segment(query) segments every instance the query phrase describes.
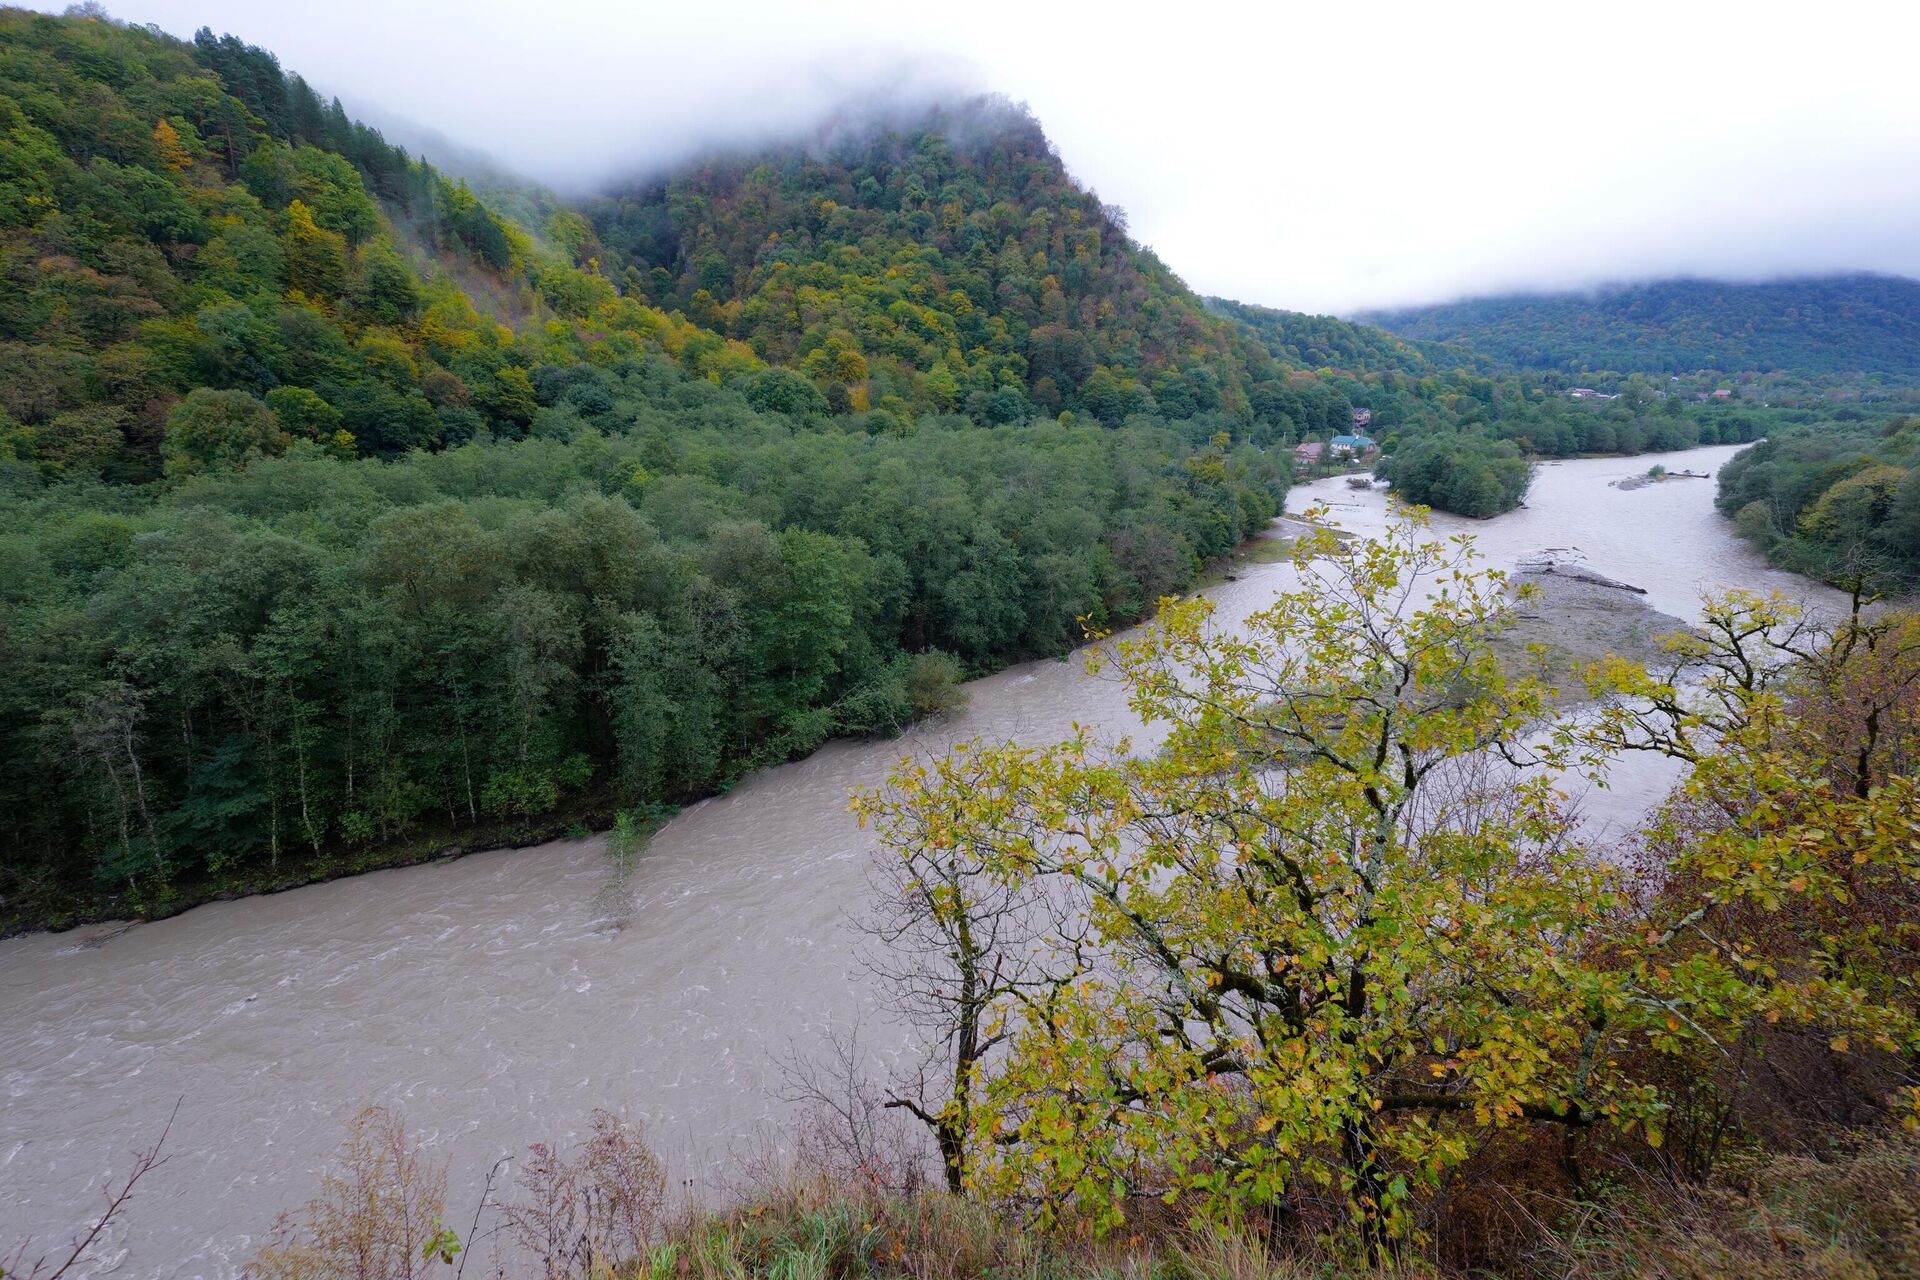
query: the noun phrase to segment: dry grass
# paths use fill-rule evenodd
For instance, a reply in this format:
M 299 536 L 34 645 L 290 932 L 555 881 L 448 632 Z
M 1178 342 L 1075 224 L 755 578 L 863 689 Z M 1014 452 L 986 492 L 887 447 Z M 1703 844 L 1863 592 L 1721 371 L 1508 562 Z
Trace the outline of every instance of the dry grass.
M 283 1214 L 268 1239 L 244 1269 L 248 1280 L 423 1280 L 435 1264 L 445 1210 L 446 1169 L 424 1158 L 397 1116 L 382 1107 L 365 1107 L 350 1121 L 337 1168 L 323 1174 L 320 1194 L 297 1213 Z
M 1542 1273 L 1570 1280 L 1610 1280 L 1627 1277 L 1670 1280 L 1905 1280 L 1920 1276 L 1920 1137 L 1897 1132 L 1867 1139 L 1824 1157 L 1775 1155 L 1732 1168 L 1707 1189 L 1649 1188 L 1618 1196 L 1556 1239 Z
M 1251 1235 L 1200 1233 L 1172 1226 L 1099 1240 L 1031 1231 L 975 1202 L 938 1192 L 909 1195 L 854 1190 L 823 1178 L 798 1176 L 763 1191 L 743 1208 L 681 1222 L 666 1242 L 622 1272 L 634 1280 L 922 1280 L 1429 1280 L 1439 1273 L 1418 1265 L 1375 1267 L 1344 1265 L 1329 1256 L 1308 1256 L 1282 1251 Z
M 1544 1230 L 1530 1246 L 1462 1271 L 1416 1260 L 1370 1266 L 1314 1250 L 1278 1246 L 1255 1234 L 1201 1233 L 1170 1224 L 1135 1235 L 1097 1241 L 1034 1233 L 978 1204 L 934 1192 L 910 1196 L 852 1191 L 821 1178 L 795 1177 L 761 1192 L 745 1208 L 679 1223 L 666 1243 L 624 1270 L 634 1280 L 1188 1280 L 1436 1280 L 1440 1277 L 1506 1277 L 1522 1280 L 1909 1280 L 1920 1278 L 1920 1137 L 1897 1133 L 1869 1137 L 1823 1158 L 1775 1155 L 1736 1166 L 1712 1188 L 1680 1188 L 1650 1181 L 1569 1213 L 1557 1231 Z
M 1528 1190 L 1548 1171 L 1526 1164 L 1527 1144 L 1437 1205 L 1430 1254 L 1372 1266 L 1318 1247 L 1307 1232 L 1278 1240 L 1257 1234 L 1194 1230 L 1157 1201 L 1140 1206 L 1132 1230 L 1101 1238 L 1026 1229 L 1017 1215 L 943 1192 L 903 1192 L 807 1168 L 761 1171 L 733 1209 L 665 1212 L 665 1176 L 638 1132 L 597 1116 L 595 1135 L 572 1154 L 537 1149 L 499 1239 L 512 1250 L 487 1274 L 569 1280 L 1195 1280 L 1627 1280 L 1920 1280 L 1920 1135 L 1888 1130 L 1857 1137 L 1823 1154 L 1729 1157 L 1711 1186 L 1683 1186 L 1643 1173 L 1591 1203 Z M 325 1176 L 321 1196 L 283 1224 L 247 1269 L 256 1280 L 457 1278 L 452 1252 L 439 1246 L 444 1171 L 422 1159 L 392 1115 L 371 1109 L 354 1120 L 339 1170 Z M 1524 1220 L 1503 1230 L 1485 1206 L 1497 1200 Z

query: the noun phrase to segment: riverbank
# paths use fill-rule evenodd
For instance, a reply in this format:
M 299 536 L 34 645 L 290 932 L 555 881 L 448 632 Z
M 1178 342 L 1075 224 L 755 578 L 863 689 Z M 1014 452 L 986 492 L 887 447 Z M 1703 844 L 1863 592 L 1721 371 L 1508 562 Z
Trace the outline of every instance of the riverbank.
M 1231 552 L 1206 566 L 1188 591 L 1204 591 L 1226 583 L 1235 582 L 1250 568 L 1290 561 L 1299 537 L 1319 526 L 1295 517 L 1282 515 L 1274 519 L 1266 530 L 1242 543 Z M 1345 539 L 1351 535 L 1335 529 L 1335 535 Z
M 0 940 L 37 932 L 61 932 L 96 924 L 135 925 L 170 918 L 202 905 L 270 895 L 379 871 L 453 861 L 473 853 L 528 848 L 605 832 L 634 801 L 603 786 L 565 796 L 552 812 L 533 817 L 489 818 L 460 823 L 432 821 L 402 836 L 356 846 L 337 843 L 323 845 L 320 851 L 289 848 L 277 866 L 239 868 L 128 890 L 123 884 L 87 896 L 56 901 L 0 900 Z M 1226 554 L 1200 566 L 1182 592 L 1200 592 L 1237 580 L 1248 567 L 1278 563 L 1289 559 L 1294 539 L 1309 526 L 1284 514 Z M 708 793 L 685 798 L 690 805 L 723 795 L 744 779 L 791 760 L 765 759 L 746 765 Z M 973 675 L 975 681 L 1034 659 L 1014 658 Z M 1069 660 L 1085 648 L 1085 641 L 1056 656 Z M 1151 610 L 1143 618 L 1122 620 L 1122 628 L 1150 621 Z M 863 735 L 831 738 L 828 744 L 861 740 Z M 655 805 L 653 811 L 672 813 L 678 806 Z
M 755 1170 L 725 1207 L 674 1206 L 644 1157 L 622 1166 L 639 1212 L 633 1233 L 601 1241 L 613 1255 L 591 1272 L 644 1280 L 736 1280 L 756 1276 L 843 1280 L 1439 1280 L 1612 1280 L 1625 1275 L 1731 1280 L 1906 1276 L 1920 1251 L 1920 1136 L 1888 1126 L 1827 1134 L 1813 1153 L 1763 1151 L 1691 1185 L 1630 1168 L 1570 1205 L 1519 1188 L 1519 1197 L 1474 1195 L 1500 1186 L 1505 1169 L 1487 1165 L 1453 1176 L 1459 1192 L 1418 1243 L 1377 1265 L 1296 1221 L 1274 1228 L 1195 1227 L 1184 1204 L 1139 1206 L 1122 1233 L 1037 1228 L 1013 1207 L 929 1189 L 898 1170 L 921 1167 L 889 1141 L 872 1156 L 884 1172 L 799 1167 Z M 506 1274 L 576 1275 L 548 1238 L 510 1231 L 490 1245 L 525 1265 Z M 1530 1212 L 1489 1232 L 1487 1198 L 1523 1204 Z M 426 1204 L 420 1218 L 464 1222 L 463 1205 Z M 343 1254 L 352 1249 L 328 1221 L 319 1232 Z M 388 1203 L 411 1205 L 403 1196 L 396 1187 Z
M 383 870 L 452 861 L 469 854 L 493 850 L 526 848 L 609 830 L 622 806 L 612 793 L 597 791 L 576 795 L 550 813 L 533 819 L 485 819 L 456 827 L 436 825 L 393 840 L 359 847 L 335 845 L 288 854 L 279 865 L 166 883 L 147 896 L 121 890 L 58 907 L 0 903 L 0 940 L 33 932 L 60 932 L 101 923 L 133 925 L 170 918 L 203 905 L 274 894 Z
M 1836 1135 L 1816 1153 L 1762 1152 L 1698 1186 L 1629 1172 L 1607 1183 L 1570 1214 L 1540 1202 L 1521 1220 L 1494 1231 L 1471 1194 L 1462 1195 L 1421 1244 L 1394 1261 L 1375 1264 L 1296 1233 L 1194 1229 L 1175 1211 L 1143 1212 L 1127 1232 L 1101 1237 L 1063 1231 L 1045 1232 L 976 1200 L 931 1192 L 898 1192 L 808 1173 L 755 1188 L 732 1208 L 667 1224 L 632 1274 L 644 1277 L 806 1276 L 826 1280 L 1099 1280 L 1479 1280 L 1556 1275 L 1562 1280 L 1609 1280 L 1626 1275 L 1721 1280 L 1906 1276 L 1920 1246 L 1920 1137 L 1890 1126 Z M 1470 1193 L 1495 1180 L 1467 1175 L 1455 1184 Z

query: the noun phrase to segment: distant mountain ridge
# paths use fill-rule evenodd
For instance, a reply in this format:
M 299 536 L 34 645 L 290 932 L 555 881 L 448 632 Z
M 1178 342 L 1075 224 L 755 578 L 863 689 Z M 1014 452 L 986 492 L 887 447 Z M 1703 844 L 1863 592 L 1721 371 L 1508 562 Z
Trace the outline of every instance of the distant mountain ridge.
M 1809 374 L 1861 373 L 1920 379 L 1920 281 L 1889 275 L 1851 273 L 1746 284 L 1696 279 L 1676 279 L 1605 288 L 1591 293 L 1508 294 L 1427 306 L 1366 312 L 1355 318 L 1417 341 L 1459 343 L 1507 366 L 1574 373 L 1603 370 L 1650 373 L 1794 371 Z
M 1355 373 L 1399 373 L 1419 377 L 1451 370 L 1489 371 L 1494 363 L 1468 346 L 1407 338 L 1378 326 L 1329 316 L 1285 310 L 1218 297 L 1204 298 L 1208 311 L 1233 321 L 1275 358 L 1309 369 L 1335 369 Z

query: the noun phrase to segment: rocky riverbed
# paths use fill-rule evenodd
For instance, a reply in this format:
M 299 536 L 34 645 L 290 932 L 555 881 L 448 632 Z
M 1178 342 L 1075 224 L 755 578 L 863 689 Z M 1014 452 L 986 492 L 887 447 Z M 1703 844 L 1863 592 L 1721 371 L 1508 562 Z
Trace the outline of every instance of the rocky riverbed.
M 1661 637 L 1688 628 L 1684 620 L 1650 607 L 1644 587 L 1610 578 L 1589 568 L 1577 552 L 1556 549 L 1521 559 L 1509 580 L 1514 587 L 1532 586 L 1531 598 L 1517 604 L 1517 624 L 1500 639 L 1500 649 L 1517 665 L 1527 665 L 1563 686 L 1578 667 L 1612 654 L 1648 663 L 1662 657 Z

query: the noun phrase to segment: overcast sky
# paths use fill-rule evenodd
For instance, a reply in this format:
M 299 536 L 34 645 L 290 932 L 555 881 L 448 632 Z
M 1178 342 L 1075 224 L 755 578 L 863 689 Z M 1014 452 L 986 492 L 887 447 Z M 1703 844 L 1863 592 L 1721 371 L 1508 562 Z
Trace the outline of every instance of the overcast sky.
M 1348 0 L 1151 4 L 976 0 L 906 6 L 895 0 L 672 0 L 515 0 L 106 0 L 114 16 L 187 35 L 203 23 L 273 49 L 284 63 L 371 120 L 405 118 L 491 152 L 512 169 L 573 189 L 722 140 L 795 125 L 851 93 L 913 88 L 994 90 L 1030 104 L 1079 180 L 1128 210 L 1132 231 L 1199 290 L 1294 309 L 1339 312 L 1507 289 L 1564 287 L 1682 273 L 1746 278 L 1860 267 L 1920 276 L 1920 100 L 1911 74 L 1920 19 L 1912 0 L 1768 7 L 1761 3 L 1364 4 Z

